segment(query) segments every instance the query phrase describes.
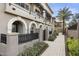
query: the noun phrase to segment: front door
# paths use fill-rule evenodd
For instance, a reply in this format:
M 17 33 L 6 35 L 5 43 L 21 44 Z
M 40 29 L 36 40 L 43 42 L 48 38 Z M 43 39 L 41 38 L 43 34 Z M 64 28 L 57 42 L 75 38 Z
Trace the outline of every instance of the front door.
M 46 30 L 43 30 L 43 40 L 46 40 L 46 36 L 45 38 L 46 34 Z

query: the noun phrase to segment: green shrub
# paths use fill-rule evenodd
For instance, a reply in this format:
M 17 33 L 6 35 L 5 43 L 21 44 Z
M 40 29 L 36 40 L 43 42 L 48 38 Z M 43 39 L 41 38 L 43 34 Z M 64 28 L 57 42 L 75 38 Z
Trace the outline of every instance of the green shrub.
M 57 35 L 58 35 L 55 31 L 52 35 L 51 37 L 50 35 L 48 40 L 50 41 L 54 41 Z
M 59 32 L 58 33 L 55 29 L 54 34 L 55 35 L 57 36 Z
M 74 37 L 70 37 L 70 39 L 74 39 Z
M 56 30 L 53 32 L 56 33 L 57 36 L 59 32 L 60 34 L 60 30 L 58 31 Z
M 66 41 L 68 48 L 69 52 L 68 50 L 69 55 L 75 56 L 79 56 L 79 40 L 78 39 L 74 39 L 68 38 L 67 43 Z
M 54 41 L 56 37 L 54 36 L 50 36 L 48 40 L 49 41 Z
M 43 42 L 38 42 L 34 44 L 33 47 L 31 47 L 27 49 L 26 49 L 19 55 L 26 56 L 37 56 L 41 54 L 42 52 L 43 54 L 43 52 L 48 46 L 49 45 Z

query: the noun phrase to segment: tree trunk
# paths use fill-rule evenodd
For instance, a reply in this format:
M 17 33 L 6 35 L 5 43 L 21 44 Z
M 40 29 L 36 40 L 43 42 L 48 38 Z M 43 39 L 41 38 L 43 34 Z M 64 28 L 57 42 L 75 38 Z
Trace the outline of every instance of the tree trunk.
M 63 36 L 65 31 L 64 30 L 64 17 L 63 20 Z

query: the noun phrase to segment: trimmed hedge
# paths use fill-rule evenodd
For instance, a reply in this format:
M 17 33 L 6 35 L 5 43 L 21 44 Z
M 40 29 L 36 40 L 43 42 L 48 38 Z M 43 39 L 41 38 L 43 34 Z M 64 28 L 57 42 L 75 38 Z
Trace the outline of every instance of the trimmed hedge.
M 48 46 L 49 45 L 43 42 L 38 42 L 34 44 L 33 47 L 31 47 L 27 49 L 26 49 L 20 54 L 18 55 L 25 56 L 37 56 L 42 54 Z
M 79 56 L 79 40 L 77 39 L 72 38 L 68 38 L 66 43 L 68 48 L 68 55 L 73 56 Z

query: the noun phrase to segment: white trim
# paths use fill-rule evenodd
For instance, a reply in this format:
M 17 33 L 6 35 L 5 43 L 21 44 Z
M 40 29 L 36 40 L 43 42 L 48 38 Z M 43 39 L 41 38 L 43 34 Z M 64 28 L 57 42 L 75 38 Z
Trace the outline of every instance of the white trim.
M 32 21 L 31 23 L 30 21 L 29 28 L 29 34 L 30 32 L 32 23 L 33 24 L 35 24 L 36 28 L 38 28 L 36 22 Z
M 16 18 L 12 18 L 8 23 L 8 33 L 12 33 L 12 26 L 13 22 L 18 21 L 20 21 L 24 24 L 25 28 L 25 33 L 27 33 L 27 23 L 20 17 L 14 17 Z

